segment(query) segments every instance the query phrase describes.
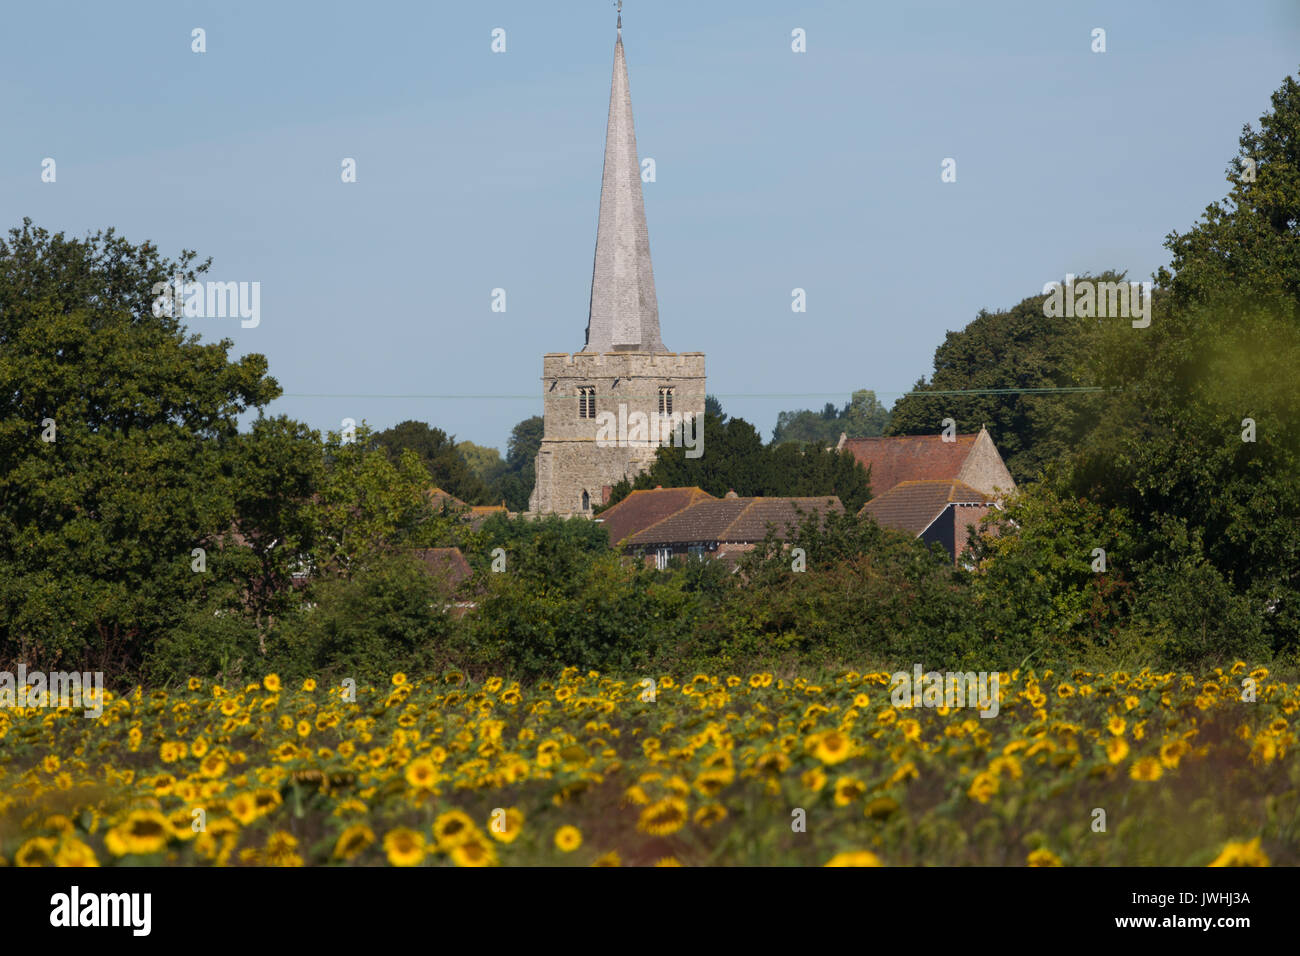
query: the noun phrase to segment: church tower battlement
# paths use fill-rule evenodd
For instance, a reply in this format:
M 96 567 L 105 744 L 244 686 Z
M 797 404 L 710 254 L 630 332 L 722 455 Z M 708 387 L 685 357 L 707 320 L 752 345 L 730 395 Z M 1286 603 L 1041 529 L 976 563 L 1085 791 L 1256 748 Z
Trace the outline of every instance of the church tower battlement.
M 536 463 L 536 483 L 528 508 L 533 514 L 588 515 L 603 501 L 603 489 L 648 469 L 659 449 L 647 443 L 602 441 L 601 423 L 613 415 L 623 422 L 642 414 L 652 423 L 672 417 L 698 418 L 696 427 L 702 428 L 705 400 L 705 356 L 703 352 L 670 353 L 661 338 L 621 25 L 620 1 L 590 304 L 584 349 L 575 353 L 547 353 L 543 358 L 544 432 Z

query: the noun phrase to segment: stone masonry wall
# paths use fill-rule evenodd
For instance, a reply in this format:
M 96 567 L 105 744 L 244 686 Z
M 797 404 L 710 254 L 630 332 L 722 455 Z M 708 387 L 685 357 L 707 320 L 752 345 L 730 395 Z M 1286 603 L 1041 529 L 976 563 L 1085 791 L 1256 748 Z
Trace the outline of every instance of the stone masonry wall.
M 657 420 L 659 387 L 672 387 L 674 413 L 699 415 L 702 424 L 705 395 L 705 356 L 701 353 L 608 352 L 604 353 L 549 353 L 543 358 L 544 437 L 536 461 L 537 479 L 528 510 L 537 514 L 591 514 L 582 510 L 582 493 L 587 492 L 590 506 L 601 504 L 603 488 L 646 471 L 658 451 L 656 446 L 597 446 L 596 439 L 602 423 L 601 412 L 625 417 L 639 410 L 653 423 Z M 579 418 L 579 387 L 595 387 L 597 418 Z

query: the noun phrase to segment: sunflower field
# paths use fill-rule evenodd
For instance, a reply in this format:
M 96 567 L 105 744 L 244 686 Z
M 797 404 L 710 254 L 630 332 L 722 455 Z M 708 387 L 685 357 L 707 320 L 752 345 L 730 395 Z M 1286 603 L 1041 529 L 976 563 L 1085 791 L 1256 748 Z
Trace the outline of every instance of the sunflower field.
M 457 672 L 420 678 L 397 674 L 381 686 L 284 686 L 274 673 L 247 687 L 224 687 L 192 679 L 184 690 L 107 694 L 99 718 L 77 710 L 29 707 L 0 710 L 0 865 L 397 865 L 1194 865 L 1293 865 L 1300 861 L 1300 770 L 1294 725 L 1300 688 L 1240 662 L 1205 674 L 1020 671 L 1001 674 L 1000 711 L 990 719 L 967 707 L 894 707 L 888 673 L 843 673 L 810 679 L 761 674 L 619 679 L 577 669 L 525 686 L 494 677 L 476 685 Z

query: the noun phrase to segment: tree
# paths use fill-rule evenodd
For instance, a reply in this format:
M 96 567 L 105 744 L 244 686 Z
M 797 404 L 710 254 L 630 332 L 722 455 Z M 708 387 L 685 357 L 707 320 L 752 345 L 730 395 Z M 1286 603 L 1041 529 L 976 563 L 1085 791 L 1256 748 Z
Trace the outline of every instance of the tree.
M 186 250 L 176 263 L 165 259 L 147 242 L 134 246 L 110 229 L 72 240 L 24 222 L 0 242 L 0 657 L 47 669 L 56 665 L 117 673 L 139 666 L 151 640 L 181 619 L 202 596 L 206 572 L 196 572 L 192 551 L 230 529 L 235 512 L 239 414 L 265 405 L 281 393 L 262 355 L 230 360 L 231 339 L 203 345 L 164 309 L 153 310 L 160 289 L 179 274 L 192 282 L 209 267 Z
M 950 332 L 936 351 L 931 380 L 919 379 L 911 393 L 900 397 L 893 408 L 886 435 L 938 434 L 945 418 L 952 418 L 961 432 L 974 432 L 987 426 L 1017 484 L 1034 479 L 1044 466 L 1072 450 L 1095 423 L 1106 396 L 1097 393 L 1064 391 L 1035 394 L 1032 389 L 1064 389 L 1094 386 L 1085 364 L 1097 323 L 1092 320 L 1044 315 L 1044 294 L 1028 297 L 1007 311 L 983 311 L 960 332 Z M 1124 275 L 1104 272 L 1096 281 L 1119 281 Z M 961 394 L 972 390 L 986 390 L 978 394 Z
M 302 424 L 281 416 L 254 420 L 250 433 L 238 435 L 237 470 L 234 483 L 235 535 L 222 535 L 214 569 L 218 580 L 236 582 L 235 603 L 224 602 L 227 614 L 247 613 L 254 624 L 260 652 L 266 654 L 266 636 L 279 617 L 296 602 L 294 575 L 308 575 L 317 546 L 317 527 L 312 500 L 324 477 L 324 464 L 319 435 Z
M 317 530 L 313 564 L 325 575 L 351 577 L 377 556 L 395 548 L 429 547 L 444 541 L 457 517 L 439 514 L 429 493 L 428 472 L 415 452 L 406 448 L 396 460 L 373 441 L 364 424 L 357 432 L 356 440 L 344 443 L 339 433 L 330 433 L 324 447 L 326 458 L 325 476 L 310 508 Z
M 535 459 L 540 449 L 544 431 L 544 419 L 540 416 L 533 416 L 518 423 L 512 430 L 507 447 L 505 467 L 491 486 L 489 495 L 494 503 L 504 501 L 509 510 L 519 512 L 527 510 L 530 497 L 535 485 Z
M 1062 477 L 1062 490 L 1129 513 L 1138 525 L 1139 559 L 1151 569 L 1148 584 L 1178 588 L 1179 599 L 1166 602 L 1184 621 L 1222 619 L 1233 595 L 1244 600 L 1276 651 L 1300 644 L 1300 415 L 1300 395 L 1293 386 L 1300 351 L 1300 83 L 1289 77 L 1272 97 L 1272 111 L 1261 118 L 1259 131 L 1247 125 L 1228 173 L 1229 193 L 1225 201 L 1213 203 L 1189 232 L 1168 235 L 1171 264 L 1156 275 L 1168 294 L 1158 298 L 1149 329 L 1109 328 L 1093 350 L 1097 381 L 1113 389 L 1101 419 Z M 1235 638 L 1219 630 L 1223 652 L 1233 651 Z
M 861 389 L 853 392 L 850 401 L 841 412 L 840 417 L 844 432 L 850 438 L 876 437 L 882 434 L 889 421 L 889 412 L 877 398 L 873 390 Z
M 505 469 L 505 462 L 498 449 L 479 445 L 468 441 L 457 442 L 456 448 L 482 484 L 488 489 Z
M 809 410 L 780 412 L 772 439 L 773 445 L 788 442 L 814 443 L 829 446 L 835 444 L 843 433 L 850 438 L 873 437 L 881 434 L 889 419 L 889 412 L 877 399 L 874 391 L 862 389 L 853 392 L 850 401 L 841 409 L 836 409 L 833 403 L 827 403 L 820 413 Z
M 706 413 L 703 423 L 703 454 L 697 458 L 686 458 L 686 448 L 672 446 L 660 448 L 653 465 L 630 484 L 624 481 L 613 487 L 609 505 L 617 502 L 635 489 L 697 486 L 718 498 L 733 490 L 740 496 L 838 496 L 846 508 L 857 510 L 870 496 L 869 474 L 851 453 L 815 446 L 804 448 L 791 444 L 764 446 L 756 429 L 744 419 L 732 418 L 725 421 Z
M 409 420 L 373 435 L 372 440 L 375 446 L 385 448 L 394 461 L 405 449 L 414 452 L 426 469 L 434 485 L 470 504 L 486 503 L 487 489 L 459 451 L 455 440 L 440 429 L 431 427 L 427 423 Z
M 451 596 L 445 582 L 439 582 L 417 558 L 400 551 L 383 551 L 372 556 L 353 576 L 324 579 L 313 591 L 313 607 L 305 608 L 286 621 L 284 639 L 287 668 L 320 679 L 320 675 L 358 676 L 370 674 L 390 674 L 399 670 L 431 669 L 445 663 L 446 641 L 454 626 L 446 610 Z

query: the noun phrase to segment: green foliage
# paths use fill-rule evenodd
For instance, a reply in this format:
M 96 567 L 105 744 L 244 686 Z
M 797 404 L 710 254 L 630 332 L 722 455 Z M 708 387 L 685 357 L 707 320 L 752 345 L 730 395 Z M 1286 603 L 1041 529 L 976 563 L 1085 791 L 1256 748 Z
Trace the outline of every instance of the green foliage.
M 391 547 L 428 547 L 442 544 L 452 536 L 457 517 L 438 512 L 429 494 L 428 473 L 416 454 L 407 448 L 395 462 L 388 452 L 368 441 L 370 434 L 364 425 L 357 431 L 356 440 L 344 443 L 338 433 L 330 433 L 324 448 L 327 463 L 323 480 L 310 508 L 318 530 L 314 564 L 321 573 L 349 576 L 355 567 Z
M 1300 648 L 1300 425 L 1300 396 L 1293 384 L 1300 357 L 1300 85 L 1288 77 L 1258 131 L 1246 126 L 1234 171 L 1256 162 L 1256 181 L 1235 176 L 1226 202 L 1212 204 L 1189 233 L 1170 233 L 1171 267 L 1157 274 L 1169 292 L 1158 299 L 1149 329 L 1108 328 L 1098 338 L 1093 369 L 1100 382 L 1114 389 L 1103 416 L 1062 477 L 1063 492 L 1088 497 L 1134 516 L 1140 558 L 1153 569 L 1145 583 L 1152 606 L 1173 610 L 1181 601 L 1161 600 L 1157 589 L 1194 598 L 1184 581 L 1204 580 L 1207 606 L 1234 617 L 1246 612 L 1253 624 L 1237 631 L 1244 644 L 1260 628 L 1276 652 Z M 1225 653 L 1237 644 L 1235 635 L 1209 623 L 1197 632 L 1220 635 Z M 1254 421 L 1255 441 L 1249 440 L 1247 420 Z
M 1164 547 L 1143 567 L 1134 615 L 1138 630 L 1145 634 L 1160 660 L 1186 665 L 1193 662 L 1229 664 L 1236 659 L 1265 659 L 1271 650 L 1266 632 L 1268 613 L 1262 613 L 1249 596 L 1240 594 L 1206 556 L 1199 534 L 1179 519 L 1163 518 L 1157 529 L 1163 534 Z
M 407 450 L 414 453 L 427 470 L 430 479 L 434 485 L 471 505 L 487 503 L 487 487 L 463 457 L 454 439 L 440 429 L 431 427 L 426 423 L 409 420 L 373 435 L 370 440 L 375 446 L 384 448 L 395 462 Z
M 725 420 L 706 414 L 703 425 L 703 455 L 690 459 L 685 448 L 672 446 L 660 448 L 653 466 L 630 483 L 622 482 L 614 487 L 609 504 L 615 503 L 635 489 L 697 486 L 718 498 L 733 490 L 740 496 L 805 496 L 838 495 L 847 509 L 856 510 L 871 496 L 868 475 L 851 453 L 815 446 L 805 448 L 792 444 L 764 446 L 758 432 L 745 419 L 733 418 Z
M 259 647 L 264 648 L 266 635 L 278 616 L 294 601 L 293 576 L 310 570 L 317 547 L 318 528 L 311 498 L 325 475 L 319 435 L 301 424 L 282 416 L 255 420 L 249 433 L 237 436 L 236 474 L 233 489 L 238 537 L 222 534 L 204 585 L 220 591 L 232 581 L 243 598 L 239 605 L 224 604 L 229 616 L 246 615 L 258 635 Z
M 192 281 L 208 267 L 186 251 L 177 263 L 163 259 L 148 243 L 132 245 L 109 229 L 81 240 L 50 233 L 25 222 L 0 243 L 0 658 L 49 669 L 59 664 L 114 672 L 139 665 L 152 638 L 173 629 L 205 588 L 204 577 L 191 571 L 191 551 L 229 529 L 236 512 L 233 477 L 238 471 L 237 416 L 274 400 L 280 392 L 260 354 L 230 360 L 231 340 L 202 345 L 173 317 L 153 315 L 155 289 L 179 274 Z M 42 441 L 45 418 L 55 421 L 54 442 Z
M 1090 379 L 1085 360 L 1098 322 L 1086 319 L 1044 316 L 1044 295 L 1028 297 L 1009 310 L 990 313 L 984 310 L 960 332 L 950 332 L 936 351 L 931 380 L 919 379 L 912 393 L 900 397 L 893 407 L 886 435 L 938 434 L 945 418 L 953 418 L 960 432 L 974 432 L 986 425 L 1017 484 L 1034 479 L 1042 468 L 1071 450 L 1095 423 L 1105 396 L 1087 392 L 944 394 L 971 390 L 1073 388 L 1098 384 Z M 1122 274 L 1108 272 L 1096 277 L 1096 281 L 1120 281 Z
M 1258 129 L 1247 123 L 1239 139 L 1239 151 L 1227 167 L 1228 197 L 1210 204 L 1199 222 L 1187 233 L 1170 232 L 1165 243 L 1172 255 L 1171 265 L 1156 274 L 1160 285 L 1169 289 L 1179 306 L 1219 304 L 1226 294 L 1250 299 L 1285 318 L 1294 319 L 1300 298 L 1300 83 L 1289 75 L 1271 97 L 1271 110 L 1260 118 Z
M 262 650 L 264 638 L 254 617 L 244 613 L 240 590 L 236 585 L 220 582 L 210 588 L 205 602 L 189 610 L 176 626 L 162 633 L 147 647 L 144 674 L 150 680 L 162 686 L 181 676 L 202 675 L 235 684 L 258 677 L 283 662 L 273 659 L 269 662 Z
M 562 590 L 571 587 L 577 569 L 609 551 L 608 533 L 604 526 L 583 518 L 563 519 L 554 515 L 535 520 L 496 514 L 484 521 L 467 546 L 462 548 L 476 570 L 488 571 L 492 561 L 491 552 L 498 547 L 505 551 L 508 571 L 543 589 Z
M 1131 605 L 1137 557 L 1132 523 L 1125 512 L 1055 493 L 1048 484 L 1040 483 L 1026 486 L 1005 504 L 1005 510 L 991 512 L 974 545 L 979 571 L 972 577 L 972 610 L 991 633 L 1042 660 L 1072 659 L 1085 650 L 1117 641 Z
M 531 494 L 535 485 L 535 460 L 540 449 L 544 428 L 544 419 L 540 416 L 533 416 L 520 422 L 512 429 L 503 466 L 497 469 L 488 480 L 488 497 L 493 504 L 504 502 L 508 510 L 515 512 L 527 511 Z
M 850 400 L 839 410 L 830 402 L 819 412 L 808 410 L 779 412 L 772 438 L 772 444 L 795 442 L 832 446 L 836 444 L 843 433 L 849 438 L 874 437 L 882 434 L 889 421 L 889 412 L 877 399 L 874 391 L 864 389 L 853 392 Z
M 447 640 L 453 626 L 448 610 L 452 597 L 420 561 L 403 552 L 374 553 L 348 577 L 328 577 L 312 587 L 309 601 L 283 623 L 281 635 L 281 670 L 286 674 L 310 676 L 332 680 L 370 674 L 433 669 L 447 661 Z
M 788 666 L 794 662 L 830 665 L 867 660 L 924 661 L 927 666 L 959 665 L 971 659 L 994 660 L 963 617 L 963 579 L 955 574 L 945 554 L 901 533 L 881 529 L 867 516 L 808 513 L 783 547 L 774 534 L 741 561 L 738 577 L 743 580 L 718 611 L 699 623 L 690 649 L 703 666 L 750 666 L 757 661 Z M 793 548 L 803 549 L 807 571 L 795 571 Z
M 505 462 L 498 449 L 474 444 L 468 441 L 461 441 L 456 444 L 456 449 L 476 476 L 486 489 L 500 472 L 505 469 Z
M 568 567 L 568 575 L 490 574 L 476 612 L 465 618 L 465 645 L 471 666 L 486 670 L 499 669 L 525 678 L 553 672 L 558 660 L 578 667 L 634 671 L 668 659 L 668 652 L 686 642 L 697 619 L 702 596 L 685 590 L 679 577 L 624 564 L 618 556 L 609 552 Z

